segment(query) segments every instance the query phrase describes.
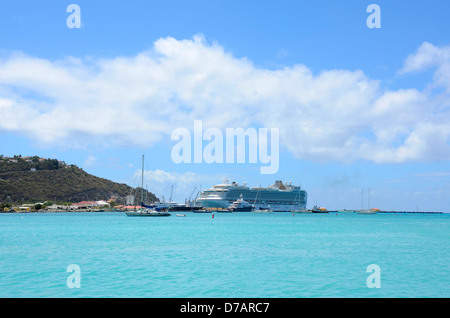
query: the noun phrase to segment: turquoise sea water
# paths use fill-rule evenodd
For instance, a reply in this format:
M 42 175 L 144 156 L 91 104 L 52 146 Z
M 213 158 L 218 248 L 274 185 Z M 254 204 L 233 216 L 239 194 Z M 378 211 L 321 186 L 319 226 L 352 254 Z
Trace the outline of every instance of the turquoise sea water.
M 228 297 L 232 298 L 251 297 L 287 298 L 308 297 L 450 297 L 450 215 L 408 215 L 304 214 L 278 213 L 257 215 L 250 213 L 218 214 L 198 214 L 186 212 L 186 217 L 140 218 L 127 217 L 124 213 L 71 213 L 0 214 L 0 297 Z M 71 263 L 80 266 L 81 288 L 68 288 L 66 282 L 70 274 L 66 269 Z M 370 274 L 366 271 L 369 264 L 379 264 L 381 288 L 368 288 L 366 282 Z

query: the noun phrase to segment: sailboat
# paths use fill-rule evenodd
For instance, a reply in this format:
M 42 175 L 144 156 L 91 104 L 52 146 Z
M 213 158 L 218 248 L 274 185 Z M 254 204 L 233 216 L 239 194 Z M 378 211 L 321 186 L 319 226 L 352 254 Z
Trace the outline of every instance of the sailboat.
M 363 210 L 359 210 L 355 212 L 358 214 L 377 214 L 377 209 L 365 209 Z
M 305 209 L 295 209 L 288 212 L 295 213 L 305 213 L 312 212 Z M 298 206 L 299 202 L 298 200 L 299 198 L 299 193 L 300 193 L 299 191 L 296 195 L 295 199 L 294 200 L 294 204 L 295 202 Z
M 261 187 L 260 187 L 257 193 L 252 210 L 252 213 L 272 213 L 273 211 L 269 205 L 267 209 L 265 209 L 261 208 L 260 204 L 258 204 L 258 210 L 255 205 L 257 202 L 257 200 Z
M 145 205 L 143 201 L 144 189 L 144 154 L 142 157 L 142 166 L 141 187 L 141 207 L 139 210 L 131 211 L 127 211 L 126 214 L 128 216 L 148 216 L 155 217 L 166 216 L 170 216 L 171 214 L 156 207 L 152 207 Z
M 364 210 L 359 210 L 355 212 L 358 214 L 377 214 L 377 210 L 375 209 L 366 209 Z
M 378 209 L 370 208 L 370 189 L 369 187 L 368 200 L 368 209 L 364 209 L 363 204 L 363 195 L 364 191 L 362 189 L 362 209 L 355 212 L 358 214 L 377 214 Z

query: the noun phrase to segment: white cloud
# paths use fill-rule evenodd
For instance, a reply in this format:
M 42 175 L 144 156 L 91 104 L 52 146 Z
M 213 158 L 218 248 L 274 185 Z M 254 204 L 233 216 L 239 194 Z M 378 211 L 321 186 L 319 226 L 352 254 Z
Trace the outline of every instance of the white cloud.
M 450 93 L 450 46 L 443 47 L 439 47 L 425 41 L 416 51 L 416 52 L 408 57 L 405 62 L 404 67 L 400 71 L 401 74 L 424 71 L 431 68 L 435 68 L 434 78 L 435 84 L 444 86 Z
M 191 39 L 179 40 L 169 37 L 157 40 L 151 49 L 133 56 L 94 60 L 71 57 L 60 61 L 51 61 L 16 53 L 0 60 L 0 130 L 19 133 L 45 144 L 79 147 L 92 143 L 104 146 L 134 145 L 148 147 L 162 140 L 169 143 L 171 131 L 178 127 L 192 128 L 194 120 L 201 119 L 205 129 L 209 127 L 229 128 L 256 126 L 280 129 L 280 145 L 298 157 L 313 160 L 351 161 L 361 159 L 382 163 L 395 162 L 442 160 L 449 158 L 450 117 L 448 108 L 442 106 L 450 103 L 446 95 L 437 96 L 414 89 L 404 89 L 389 91 L 381 90 L 379 81 L 368 78 L 362 71 L 326 70 L 316 75 L 304 64 L 273 70 L 255 67 L 249 60 L 232 56 L 216 43 L 210 44 L 200 35 Z M 402 74 L 436 67 L 434 81 L 450 89 L 449 49 L 425 43 L 415 53 L 406 59 Z
M 406 59 L 405 64 L 403 71 L 405 72 L 414 71 L 420 71 L 429 67 L 434 67 L 444 63 L 448 63 L 450 58 L 450 46 L 439 47 L 432 44 L 428 42 L 424 42 L 416 51 L 415 53 L 411 55 Z

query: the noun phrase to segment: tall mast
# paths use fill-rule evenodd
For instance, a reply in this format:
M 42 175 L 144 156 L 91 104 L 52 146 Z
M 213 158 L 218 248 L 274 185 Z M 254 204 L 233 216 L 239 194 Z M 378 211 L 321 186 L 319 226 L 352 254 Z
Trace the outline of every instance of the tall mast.
M 143 189 L 144 179 L 144 155 L 142 155 L 142 168 L 141 185 L 141 203 L 143 203 L 144 187 Z
M 146 183 L 146 186 L 145 191 L 146 189 L 145 194 L 145 199 L 144 203 L 147 204 L 149 203 L 147 203 L 148 201 L 148 197 L 147 199 L 148 193 L 148 186 Z
M 362 188 L 362 192 L 361 203 L 362 205 L 361 210 L 363 210 L 363 201 L 364 191 Z

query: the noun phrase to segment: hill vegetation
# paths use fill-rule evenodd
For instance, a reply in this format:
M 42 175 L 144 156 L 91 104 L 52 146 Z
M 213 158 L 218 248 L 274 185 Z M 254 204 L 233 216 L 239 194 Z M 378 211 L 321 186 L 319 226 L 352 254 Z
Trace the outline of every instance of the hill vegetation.
M 89 174 L 82 169 L 74 165 L 68 165 L 64 162 L 56 159 L 49 159 L 37 157 L 23 157 L 19 156 L 9 157 L 0 156 L 0 202 L 15 203 L 32 203 L 49 201 L 58 202 L 66 202 L 73 203 L 83 201 L 93 201 L 115 199 L 117 204 L 125 204 L 127 195 L 134 194 L 141 189 L 134 189 L 127 185 L 118 183 Z M 146 197 L 148 202 L 159 201 L 154 194 L 147 192 Z

